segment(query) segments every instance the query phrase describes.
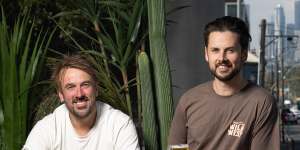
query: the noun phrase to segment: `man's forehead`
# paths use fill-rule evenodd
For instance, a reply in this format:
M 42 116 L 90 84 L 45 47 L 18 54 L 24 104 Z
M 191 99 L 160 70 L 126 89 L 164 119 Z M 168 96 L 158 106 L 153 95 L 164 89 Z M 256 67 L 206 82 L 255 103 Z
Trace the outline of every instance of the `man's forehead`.
M 221 32 L 217 31 L 219 32 L 213 32 L 209 35 L 208 42 L 208 46 L 223 44 L 239 44 L 239 39 L 238 34 L 229 31 Z
M 208 38 L 210 38 L 212 36 L 218 36 L 223 35 L 230 36 L 239 37 L 239 34 L 238 33 L 227 30 L 225 31 L 213 31 L 209 34 Z
M 91 82 L 92 80 L 92 79 L 91 75 L 84 71 L 80 69 L 74 68 L 67 68 L 62 70 L 61 69 L 60 76 L 60 80 L 62 83 L 69 82 L 78 81 L 83 82 L 87 82 L 87 81 Z

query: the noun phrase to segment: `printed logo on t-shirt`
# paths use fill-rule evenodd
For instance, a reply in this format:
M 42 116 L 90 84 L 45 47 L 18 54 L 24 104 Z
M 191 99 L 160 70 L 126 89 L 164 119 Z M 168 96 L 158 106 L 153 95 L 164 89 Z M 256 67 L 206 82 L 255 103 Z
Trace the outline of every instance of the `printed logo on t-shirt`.
M 234 121 L 230 126 L 230 128 L 228 130 L 228 134 L 229 136 L 233 136 L 240 137 L 243 133 L 244 128 L 245 124 L 246 123 L 240 122 L 236 122 Z

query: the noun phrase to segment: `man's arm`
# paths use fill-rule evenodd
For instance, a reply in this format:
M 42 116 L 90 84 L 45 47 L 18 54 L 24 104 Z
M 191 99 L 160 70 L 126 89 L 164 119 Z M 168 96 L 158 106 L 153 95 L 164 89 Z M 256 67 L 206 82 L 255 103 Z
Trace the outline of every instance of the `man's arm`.
M 279 124 L 278 111 L 277 106 L 275 100 L 270 96 L 268 96 L 264 104 L 263 102 L 262 110 L 258 117 L 257 121 L 253 130 L 252 140 L 251 145 L 251 150 L 278 150 L 280 149 L 280 145 Z
M 187 128 L 186 124 L 187 122 L 186 113 L 182 104 L 183 100 L 181 99 L 178 104 L 175 112 L 171 126 L 169 135 L 168 140 L 169 145 L 180 144 L 186 144 L 187 142 Z

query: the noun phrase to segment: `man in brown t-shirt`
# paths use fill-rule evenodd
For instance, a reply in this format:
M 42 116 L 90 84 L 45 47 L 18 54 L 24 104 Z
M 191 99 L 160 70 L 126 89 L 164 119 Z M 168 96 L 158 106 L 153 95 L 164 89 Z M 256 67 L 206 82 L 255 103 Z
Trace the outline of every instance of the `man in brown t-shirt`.
M 169 145 L 182 144 L 188 144 L 191 150 L 279 150 L 280 146 L 277 108 L 275 100 L 266 90 L 251 83 L 244 79 L 240 71 L 247 58 L 247 51 L 251 38 L 247 25 L 241 20 L 237 18 L 228 16 L 219 18 L 206 25 L 204 33 L 205 43 L 205 58 L 208 63 L 210 70 L 214 76 L 214 80 L 197 86 L 184 94 L 178 103 L 170 131 L 169 140 Z

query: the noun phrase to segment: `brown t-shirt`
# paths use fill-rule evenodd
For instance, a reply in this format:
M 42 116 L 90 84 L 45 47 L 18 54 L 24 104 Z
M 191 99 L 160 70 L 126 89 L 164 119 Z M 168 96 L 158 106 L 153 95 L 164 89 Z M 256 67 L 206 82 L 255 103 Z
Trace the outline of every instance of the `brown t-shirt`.
M 230 96 L 220 96 L 215 93 L 212 87 L 212 82 L 207 82 L 196 87 L 190 90 L 183 95 L 178 104 L 176 110 L 172 123 L 169 138 L 169 144 L 188 144 L 191 150 L 280 150 L 280 145 L 279 131 L 277 106 L 273 97 L 264 89 L 250 83 L 246 86 L 237 94 Z

